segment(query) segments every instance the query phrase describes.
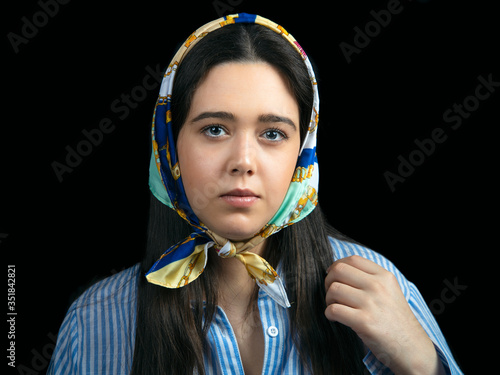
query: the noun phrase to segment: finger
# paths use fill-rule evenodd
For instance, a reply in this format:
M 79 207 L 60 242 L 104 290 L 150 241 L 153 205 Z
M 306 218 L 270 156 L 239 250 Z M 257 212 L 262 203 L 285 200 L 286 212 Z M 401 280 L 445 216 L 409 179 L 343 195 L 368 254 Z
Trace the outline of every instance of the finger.
M 369 274 L 375 275 L 385 271 L 383 267 L 372 261 L 358 255 L 353 255 L 353 256 L 342 258 L 341 261 Z
M 329 271 L 325 279 L 325 289 L 328 289 L 333 282 L 339 282 L 356 288 L 361 289 L 368 287 L 370 282 L 369 280 L 371 275 L 345 262 L 345 261 L 340 260 L 335 262 L 329 267 Z
M 325 300 L 327 306 L 335 303 L 340 304 L 354 308 L 360 308 L 363 306 L 364 296 L 364 292 L 361 290 L 339 282 L 333 282 L 329 287 L 326 294 Z
M 354 329 L 353 327 L 355 324 L 356 320 L 358 320 L 359 310 L 345 305 L 335 303 L 327 306 L 325 310 L 325 315 L 328 320 L 341 323 Z

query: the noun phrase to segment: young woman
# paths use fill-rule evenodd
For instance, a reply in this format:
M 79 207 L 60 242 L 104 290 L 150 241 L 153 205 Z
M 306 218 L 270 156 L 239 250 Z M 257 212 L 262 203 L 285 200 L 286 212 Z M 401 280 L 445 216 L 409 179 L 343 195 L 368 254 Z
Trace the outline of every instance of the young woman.
M 147 249 L 142 263 L 92 286 L 71 307 L 61 328 L 49 374 L 299 374 L 303 373 L 326 374 L 461 374 L 437 325 L 418 291 L 387 259 L 341 235 L 326 224 L 318 205 L 318 165 L 316 154 L 319 101 L 314 73 L 304 50 L 284 28 L 262 17 L 239 13 L 208 23 L 193 33 L 180 48 L 165 73 L 153 119 L 150 182 L 152 194 Z

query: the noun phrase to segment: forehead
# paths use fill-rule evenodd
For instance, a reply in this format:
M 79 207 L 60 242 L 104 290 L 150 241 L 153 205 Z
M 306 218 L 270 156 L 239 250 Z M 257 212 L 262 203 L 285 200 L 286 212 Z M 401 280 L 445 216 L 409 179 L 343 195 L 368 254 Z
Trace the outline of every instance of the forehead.
M 298 105 L 289 87 L 287 80 L 272 66 L 259 61 L 258 63 L 228 63 L 216 66 L 211 69 L 195 91 L 191 105 L 191 115 L 196 115 L 196 111 L 211 111 L 222 110 L 234 112 L 248 112 L 252 111 L 269 112 L 298 117 Z

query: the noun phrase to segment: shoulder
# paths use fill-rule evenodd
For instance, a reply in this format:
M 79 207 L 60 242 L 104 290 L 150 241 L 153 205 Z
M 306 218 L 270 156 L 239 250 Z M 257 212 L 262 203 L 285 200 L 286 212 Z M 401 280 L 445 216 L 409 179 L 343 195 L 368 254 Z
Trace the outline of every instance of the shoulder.
M 62 326 L 69 321 L 73 322 L 72 330 L 74 334 L 89 333 L 96 334 L 100 334 L 98 326 L 104 327 L 110 325 L 117 329 L 118 325 L 129 325 L 129 322 L 135 320 L 135 312 L 138 277 L 140 273 L 140 268 L 138 264 L 95 283 L 87 289 L 73 302 L 66 315 L 65 321 Z
M 90 373 L 101 373 L 116 374 L 127 373 L 134 347 L 136 308 L 137 281 L 140 273 L 138 265 L 131 267 L 94 284 L 75 300 L 69 309 L 59 331 L 56 345 L 47 374 L 64 375 Z
M 75 301 L 69 311 L 85 309 L 91 306 L 106 304 L 110 302 L 113 303 L 126 303 L 135 300 L 138 276 L 139 274 L 139 263 L 133 266 L 106 278 L 95 283 L 83 292 Z
M 411 290 L 413 286 L 392 262 L 384 256 L 377 252 L 362 245 L 330 237 L 329 240 L 332 247 L 334 258 L 336 260 L 355 255 L 360 256 L 377 264 L 394 274 L 407 300 L 410 298 Z
M 66 315 L 66 319 L 72 318 L 78 322 L 78 332 L 83 331 L 88 332 L 95 328 L 96 324 L 107 325 L 112 323 L 116 325 L 112 320 L 119 320 L 124 323 L 135 318 L 135 310 L 136 302 L 138 277 L 140 273 L 140 268 L 138 264 L 97 282 L 92 285 L 88 288 L 73 302 Z
M 336 260 L 355 255 L 357 255 L 372 261 L 390 271 L 395 271 L 399 272 L 393 263 L 385 257 L 379 253 L 362 245 L 347 241 L 329 237 L 329 240 L 333 250 L 334 255 L 334 259 Z

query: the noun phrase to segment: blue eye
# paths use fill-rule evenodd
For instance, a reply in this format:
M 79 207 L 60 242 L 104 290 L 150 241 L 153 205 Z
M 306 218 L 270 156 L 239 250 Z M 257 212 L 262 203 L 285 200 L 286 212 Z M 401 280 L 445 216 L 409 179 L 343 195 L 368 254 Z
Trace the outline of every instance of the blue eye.
M 202 129 L 202 132 L 206 135 L 214 138 L 219 137 L 227 133 L 225 131 L 220 125 L 211 125 Z
M 280 141 L 285 140 L 288 138 L 285 133 L 278 129 L 270 129 L 265 131 L 264 136 L 267 139 L 271 141 L 277 142 Z

